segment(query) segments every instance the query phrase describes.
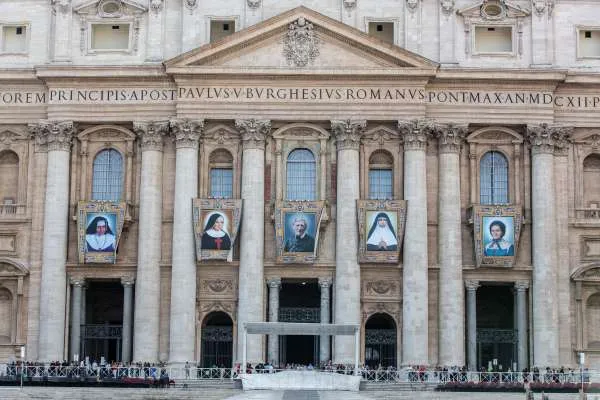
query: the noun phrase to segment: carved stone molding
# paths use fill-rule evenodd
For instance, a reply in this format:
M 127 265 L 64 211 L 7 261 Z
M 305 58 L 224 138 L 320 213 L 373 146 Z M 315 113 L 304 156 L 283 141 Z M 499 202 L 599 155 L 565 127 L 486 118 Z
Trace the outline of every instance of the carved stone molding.
M 9 130 L 5 130 L 7 131 L 0 132 L 0 145 L 7 146 L 8 146 L 12 145 L 14 141 L 20 139 L 21 137 L 22 136 L 17 133 Z
M 476 291 L 480 286 L 480 282 L 476 280 L 466 280 L 465 282 L 465 286 L 467 290 L 469 290 Z
M 381 313 L 388 314 L 394 318 L 397 324 L 401 321 L 401 306 L 400 302 L 378 302 L 376 303 L 368 303 L 363 306 L 363 322 L 366 322 L 372 315 Z
M 573 140 L 572 139 L 573 128 L 569 127 L 561 127 L 556 130 L 555 137 L 555 156 L 568 156 L 568 151 Z
M 267 279 L 267 286 L 271 289 L 281 289 L 281 278 L 279 277 L 275 277 Z
M 75 128 L 72 121 L 54 121 L 46 120 L 38 123 L 29 125 L 29 128 L 34 138 L 38 151 L 70 151 L 73 137 L 75 133 Z
M 183 119 L 175 119 L 170 121 L 171 135 L 175 142 L 177 148 L 192 148 L 197 149 L 204 126 L 204 119 L 197 120 Z
M 225 279 L 210 279 L 208 280 L 204 280 L 202 283 L 203 288 L 212 292 L 217 293 L 229 292 L 233 291 L 233 281 Z
M 529 281 L 516 281 L 514 284 L 514 286 L 517 291 L 524 291 L 528 289 L 529 287 Z
M 532 149 L 532 154 L 540 154 L 544 153 L 549 154 L 553 154 L 558 147 L 562 149 L 568 145 L 571 137 L 572 128 L 561 126 L 552 126 L 544 123 L 539 125 L 529 125 L 527 128 L 527 139 Z
M 169 121 L 139 121 L 133 123 L 133 129 L 140 140 L 142 151 L 152 150 L 157 151 L 162 151 L 163 147 L 163 137 L 169 133 Z
M 357 4 L 357 0 L 343 0 L 343 4 L 346 9 L 346 10 L 350 11 L 355 8 Z
M 260 7 L 261 3 L 261 0 L 247 0 L 247 4 L 249 8 L 254 10 Z
M 376 296 L 387 295 L 394 295 L 398 287 L 398 283 L 394 281 L 384 280 L 379 280 L 377 281 L 371 281 L 366 283 L 366 295 L 372 295 Z
M 156 14 L 160 13 L 162 11 L 164 3 L 164 0 L 150 0 L 150 9 Z
M 70 8 L 71 4 L 71 0 L 52 0 L 53 12 L 56 13 L 58 12 L 62 14 L 67 14 Z
M 198 0 L 184 0 L 183 2 L 185 7 L 189 9 L 190 11 L 190 12 L 195 8 L 196 8 L 198 4 Z
M 236 128 L 239 130 L 244 149 L 264 149 L 266 139 L 271 131 L 271 120 L 262 120 L 250 119 L 246 120 L 236 119 L 235 124 Z
M 467 125 L 462 125 L 449 124 L 445 125 L 441 125 L 435 132 L 438 142 L 439 153 L 459 153 L 461 148 L 465 140 L 468 131 Z
M 69 278 L 69 282 L 72 286 L 83 287 L 85 284 L 85 279 L 81 277 L 75 276 L 73 276 Z
M 366 120 L 353 120 L 350 119 L 346 120 L 331 120 L 331 126 L 332 132 L 335 137 L 337 149 L 338 151 L 347 149 L 358 150 L 360 146 L 360 141 L 367 124 Z
M 551 16 L 555 5 L 555 0 L 532 0 L 532 8 L 536 13 L 539 17 L 542 17 L 547 9 L 549 18 Z
M 126 287 L 130 287 L 134 285 L 135 283 L 135 278 L 131 276 L 123 276 L 120 278 L 122 286 Z
M 455 0 L 440 0 L 440 4 L 442 12 L 447 16 L 451 15 L 454 10 L 455 4 Z
M 200 317 L 200 321 L 208 314 L 212 312 L 223 312 L 227 314 L 235 321 L 236 317 L 235 311 L 236 307 L 234 302 L 213 301 L 213 302 L 204 303 L 200 304 L 199 311 Z
M 406 0 L 406 4 L 408 9 L 411 13 L 413 13 L 417 10 L 419 5 L 420 5 L 420 0 Z
M 313 62 L 319 55 L 319 40 L 315 32 L 313 24 L 301 17 L 297 20 L 289 25 L 287 34 L 284 39 L 283 44 L 283 54 L 287 60 L 288 64 L 297 67 L 304 67 Z
M 435 124 L 432 120 L 426 119 L 417 119 L 413 120 L 402 120 L 398 121 L 398 128 L 403 136 L 404 148 L 405 150 L 426 150 L 428 139 L 432 136 L 436 129 Z
M 322 289 L 320 290 L 327 289 L 332 286 L 332 279 L 328 277 L 319 277 L 318 280 L 319 287 Z

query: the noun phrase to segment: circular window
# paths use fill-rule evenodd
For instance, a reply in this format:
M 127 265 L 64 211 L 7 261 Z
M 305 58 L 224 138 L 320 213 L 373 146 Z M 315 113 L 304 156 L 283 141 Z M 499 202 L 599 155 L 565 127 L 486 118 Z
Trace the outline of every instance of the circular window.
M 496 19 L 501 18 L 504 12 L 504 7 L 500 4 L 494 3 L 483 5 L 481 11 L 483 17 L 491 19 Z

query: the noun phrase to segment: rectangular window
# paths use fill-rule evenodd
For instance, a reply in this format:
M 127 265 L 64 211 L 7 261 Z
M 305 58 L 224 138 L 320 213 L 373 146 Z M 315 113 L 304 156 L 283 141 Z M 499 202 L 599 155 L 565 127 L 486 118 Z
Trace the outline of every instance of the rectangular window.
M 578 58 L 600 58 L 600 29 L 582 28 L 578 30 Z
M 13 26 L 2 26 L 2 53 L 27 53 L 27 49 L 28 43 L 27 27 L 23 25 Z
M 233 198 L 233 170 L 230 168 L 214 168 L 210 170 L 210 197 L 215 198 Z
M 379 39 L 392 44 L 394 43 L 394 22 L 375 22 L 369 22 L 368 29 L 368 33 L 372 36 Z
M 508 26 L 477 26 L 475 29 L 475 46 L 474 51 L 475 53 L 484 54 L 513 53 L 512 27 Z
M 92 24 L 91 31 L 91 50 L 128 50 L 130 46 L 130 24 Z
M 219 40 L 234 33 L 235 31 L 235 20 L 210 20 L 210 41 L 211 43 Z
M 376 199 L 380 200 L 391 199 L 393 198 L 393 186 L 392 181 L 393 177 L 393 173 L 391 169 L 369 169 L 369 199 Z

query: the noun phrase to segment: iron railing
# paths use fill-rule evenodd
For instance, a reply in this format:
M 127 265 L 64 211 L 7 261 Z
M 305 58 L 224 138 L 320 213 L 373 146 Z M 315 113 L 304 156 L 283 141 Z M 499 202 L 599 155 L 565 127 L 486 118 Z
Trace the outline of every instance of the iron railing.
M 420 370 L 407 368 L 398 370 L 392 368 L 384 369 L 374 369 L 360 368 L 359 373 L 363 381 L 388 383 L 437 384 L 457 383 L 486 384 L 504 384 L 509 383 L 520 384 L 529 383 L 562 384 L 600 383 L 600 371 L 586 371 L 574 370 L 564 373 L 559 373 L 542 371 L 538 373 L 506 372 L 475 372 L 467 371 L 430 369 Z M 166 376 L 173 380 L 185 380 L 224 381 L 238 378 L 239 368 L 229 368 L 164 367 L 156 366 L 140 367 L 136 366 L 124 367 L 99 366 L 95 367 L 34 365 L 23 366 L 16 364 L 0 364 L 0 379 L 20 379 L 22 372 L 24 378 L 36 380 L 46 379 L 75 378 L 117 379 L 132 378 L 155 379 Z M 306 366 L 292 369 L 250 368 L 247 373 L 274 373 L 293 370 L 307 370 Z M 316 371 L 349 375 L 354 375 L 353 365 L 343 368 L 326 368 Z

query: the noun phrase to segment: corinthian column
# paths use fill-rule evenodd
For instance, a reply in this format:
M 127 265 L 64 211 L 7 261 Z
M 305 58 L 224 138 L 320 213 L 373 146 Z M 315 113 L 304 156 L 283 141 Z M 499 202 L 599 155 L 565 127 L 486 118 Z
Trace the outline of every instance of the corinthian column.
M 60 122 L 52 121 L 43 121 L 31 127 L 38 146 L 47 150 L 47 175 L 44 214 L 40 306 L 40 322 L 38 360 L 46 362 L 64 359 L 66 288 L 67 235 L 69 216 L 69 165 L 71 144 L 74 131 L 73 123 L 69 121 Z
M 268 280 L 267 283 L 269 290 L 269 322 L 278 322 L 279 306 L 279 294 L 281 287 L 281 277 L 277 277 Z M 279 366 L 279 336 L 274 334 L 268 336 L 268 354 L 267 361 L 272 363 L 275 367 Z
M 357 257 L 358 242 L 357 215 L 356 203 L 359 198 L 359 148 L 361 136 L 366 126 L 366 120 L 331 121 L 331 127 L 336 141 L 337 155 L 336 250 L 335 295 L 335 309 L 334 314 L 335 322 L 339 324 L 360 324 L 360 268 Z M 350 364 L 354 362 L 354 339 L 349 336 L 339 336 L 335 338 L 333 359 L 335 363 Z
M 555 197 L 551 192 L 554 187 L 554 153 L 556 141 L 563 128 L 543 125 L 528 127 L 527 138 L 531 146 L 532 158 L 532 229 L 533 281 L 532 285 L 533 307 L 533 347 L 534 353 L 533 364 L 540 366 L 555 366 L 559 364 L 559 347 L 558 304 L 554 295 L 548 295 L 557 293 L 557 265 Z
M 236 120 L 235 124 L 240 133 L 243 145 L 242 166 L 242 199 L 244 200 L 241 225 L 241 244 L 240 249 L 238 315 L 238 332 L 244 332 L 244 324 L 248 322 L 260 322 L 264 320 L 264 307 L 263 303 L 264 289 L 263 264 L 264 252 L 264 153 L 266 138 L 272 128 L 269 120 Z M 254 364 L 263 360 L 264 356 L 262 336 L 252 334 L 247 341 L 247 362 Z M 238 352 L 237 358 L 240 362 L 243 357 L 244 339 L 243 335 L 238 335 Z
M 402 352 L 404 365 L 428 364 L 428 254 L 426 165 L 426 152 L 427 142 L 434 125 L 425 120 L 414 120 L 412 121 L 399 121 L 398 126 L 404 137 L 404 195 L 407 202 L 407 211 L 403 257 L 403 342 Z
M 168 133 L 169 122 L 165 121 L 158 122 L 134 122 L 134 130 L 140 139 L 142 154 L 142 162 L 140 189 L 140 198 L 138 232 L 138 256 L 137 277 L 135 295 L 133 361 L 158 361 L 159 339 L 160 277 L 161 243 L 162 215 L 162 160 L 163 136 Z
M 174 208 L 172 254 L 170 332 L 170 342 L 169 363 L 183 363 L 194 359 L 195 339 L 196 267 L 194 236 L 192 221 L 192 199 L 197 196 L 198 183 L 198 143 L 204 124 L 204 120 L 172 120 L 170 123 L 172 136 L 175 141 L 176 149 L 175 201 Z
M 461 212 L 460 181 L 460 152 L 467 130 L 466 126 L 446 125 L 435 131 L 438 138 L 439 158 L 438 227 L 438 261 L 440 269 L 439 282 L 439 312 L 439 350 L 438 365 L 464 365 L 465 358 L 464 307 L 464 294 L 462 274 Z

